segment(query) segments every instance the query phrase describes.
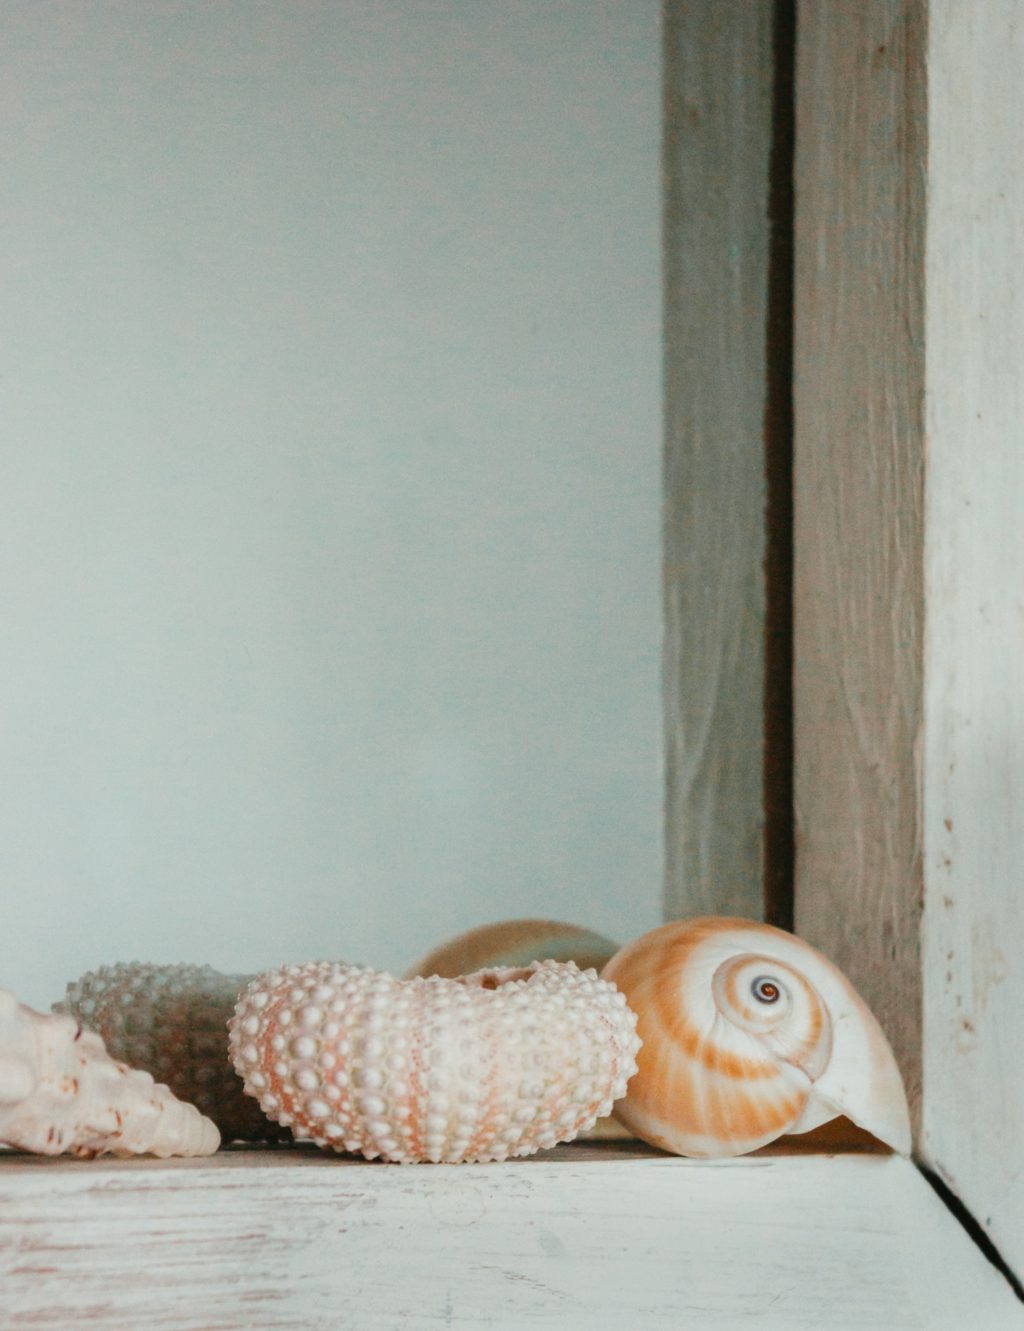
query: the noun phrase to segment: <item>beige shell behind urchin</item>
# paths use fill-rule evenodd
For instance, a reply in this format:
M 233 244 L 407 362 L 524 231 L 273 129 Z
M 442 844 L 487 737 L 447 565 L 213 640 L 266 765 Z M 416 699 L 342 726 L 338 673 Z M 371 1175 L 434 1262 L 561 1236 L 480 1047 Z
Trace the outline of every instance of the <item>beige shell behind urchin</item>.
M 404 980 L 363 967 L 324 962 L 283 968 L 254 979 L 240 998 L 229 1028 L 234 1066 L 267 1115 L 317 1145 L 395 1162 L 485 1162 L 525 1155 L 568 1141 L 609 1111 L 636 1069 L 636 1019 L 615 987 L 569 963 L 547 962 L 520 969 L 482 971 L 459 979 L 419 978 Z
M 599 972 L 621 946 L 588 928 L 560 921 L 531 918 L 516 918 L 474 927 L 449 939 L 433 949 L 406 972 L 406 978 L 435 975 L 453 978 L 487 968 L 506 968 L 526 966 L 536 960 L 572 961 L 582 970 L 593 969 Z

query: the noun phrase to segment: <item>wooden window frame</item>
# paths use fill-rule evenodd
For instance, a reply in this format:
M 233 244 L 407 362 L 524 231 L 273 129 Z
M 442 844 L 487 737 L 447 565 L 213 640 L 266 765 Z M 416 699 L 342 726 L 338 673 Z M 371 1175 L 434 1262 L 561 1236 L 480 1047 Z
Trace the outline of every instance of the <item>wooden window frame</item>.
M 842 1137 L 782 1145 L 744 1160 L 705 1162 L 666 1158 L 636 1144 L 576 1145 L 508 1166 L 389 1167 L 328 1157 L 309 1148 L 226 1152 L 210 1161 L 81 1163 L 21 1157 L 0 1162 L 0 1327 L 211 1330 L 215 1328 L 594 1327 L 1006 1327 L 1024 1324 L 1013 1269 L 1024 1269 L 1024 1061 L 1016 1034 L 1024 971 L 1009 961 L 1024 924 L 1013 887 L 1023 834 L 1013 822 L 1024 773 L 1012 742 L 1024 703 L 1020 645 L 1024 574 L 1013 562 L 1016 494 L 1024 495 L 1023 308 L 1013 298 L 1024 263 L 1024 129 L 1012 95 L 1024 65 L 1024 0 L 666 0 L 666 451 L 665 456 L 666 916 L 729 912 L 788 921 L 842 964 L 877 1011 L 895 1046 L 914 1102 L 917 1159 L 943 1192 L 941 1200 L 917 1166 Z

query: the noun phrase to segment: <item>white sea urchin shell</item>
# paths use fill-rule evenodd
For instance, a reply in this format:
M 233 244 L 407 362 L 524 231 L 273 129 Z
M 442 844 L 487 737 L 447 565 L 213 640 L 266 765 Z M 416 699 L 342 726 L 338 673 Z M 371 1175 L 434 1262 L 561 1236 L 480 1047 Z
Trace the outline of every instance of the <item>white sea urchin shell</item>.
M 419 978 L 404 980 L 363 967 L 326 963 L 282 968 L 254 979 L 240 998 L 229 1027 L 231 1052 L 237 1070 L 267 1115 L 321 1146 L 397 1162 L 482 1162 L 526 1155 L 571 1139 L 610 1110 L 636 1069 L 636 1019 L 615 987 L 573 964 L 547 961 L 519 969 L 481 971 L 461 979 Z
M 31 1152 L 52 1155 L 67 1153 L 87 1158 L 104 1153 L 197 1156 L 212 1154 L 220 1143 L 216 1126 L 191 1105 L 180 1101 L 146 1072 L 132 1069 L 110 1058 L 99 1035 L 84 1029 L 72 1016 L 43 1014 L 19 1003 L 12 993 L 0 988 L 0 1142 Z

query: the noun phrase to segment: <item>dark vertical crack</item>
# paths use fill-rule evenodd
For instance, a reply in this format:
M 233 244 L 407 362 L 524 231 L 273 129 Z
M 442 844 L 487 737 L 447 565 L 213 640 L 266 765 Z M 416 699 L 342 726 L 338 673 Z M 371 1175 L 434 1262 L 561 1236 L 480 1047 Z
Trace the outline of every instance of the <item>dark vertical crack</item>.
M 774 20 L 774 74 L 769 195 L 769 250 L 766 337 L 766 401 L 764 430 L 766 483 L 764 752 L 763 756 L 764 826 L 764 905 L 768 922 L 792 930 L 794 919 L 795 824 L 794 813 L 793 584 L 793 503 L 794 187 L 796 0 L 776 0 Z

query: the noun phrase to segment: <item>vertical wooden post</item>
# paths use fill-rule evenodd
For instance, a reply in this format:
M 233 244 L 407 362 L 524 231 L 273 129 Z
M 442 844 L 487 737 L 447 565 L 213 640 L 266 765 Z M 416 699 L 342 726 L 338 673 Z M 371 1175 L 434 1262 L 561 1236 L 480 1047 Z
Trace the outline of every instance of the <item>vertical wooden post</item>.
M 1024 114 L 1024 0 L 801 0 L 798 29 L 795 386 L 797 928 L 844 966 L 879 1014 L 896 1048 L 919 1113 L 918 1153 L 947 1181 L 1020 1273 L 1024 1270 L 1024 979 L 1019 953 L 1024 927 L 1024 210 Z
M 925 889 L 924 966 L 924 1102 L 922 1155 L 951 1186 L 989 1233 L 1007 1261 L 1024 1277 L 1024 666 L 1024 82 L 1024 0 L 931 0 L 929 27 L 929 205 L 927 259 L 927 393 L 925 739 L 923 748 Z
M 798 12 L 795 262 L 795 680 L 796 920 L 798 930 L 845 968 L 877 1013 L 897 1052 L 915 1106 L 920 1096 L 921 973 L 918 941 L 922 906 L 921 813 L 917 758 L 923 708 L 924 246 L 925 202 L 925 0 L 802 0 Z
M 718 911 L 759 917 L 763 912 L 762 783 L 764 664 L 764 426 L 766 391 L 766 324 L 769 252 L 769 170 L 772 142 L 773 0 L 726 4 L 718 0 L 666 0 L 664 13 L 665 71 L 665 296 L 666 300 L 665 655 L 667 778 L 667 917 Z

